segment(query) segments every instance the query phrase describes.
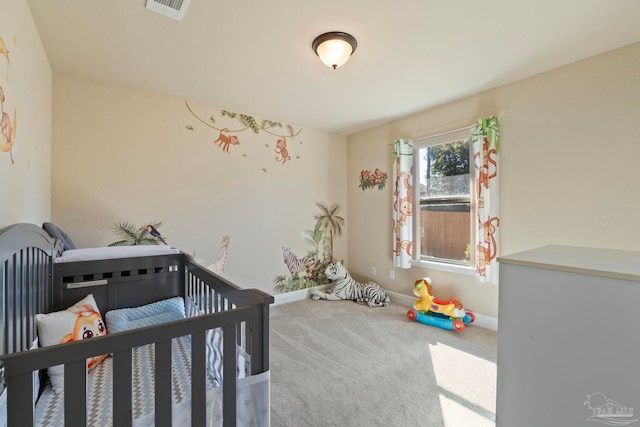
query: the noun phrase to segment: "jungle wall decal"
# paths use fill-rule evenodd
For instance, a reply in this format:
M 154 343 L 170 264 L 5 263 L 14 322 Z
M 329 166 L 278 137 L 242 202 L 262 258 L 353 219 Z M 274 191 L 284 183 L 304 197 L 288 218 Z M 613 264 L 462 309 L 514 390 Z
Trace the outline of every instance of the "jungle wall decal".
M 13 123 L 9 115 L 9 114 L 5 112 L 5 101 L 7 101 L 3 87 L 0 84 L 0 151 L 9 153 L 11 163 L 14 164 L 15 162 L 13 157 L 12 148 L 15 142 L 17 123 L 17 113 L 15 107 L 13 113 Z M 9 51 L 2 37 L 0 37 L 0 55 L 5 57 L 7 65 L 6 80 L 8 83 L 9 79 L 9 68 L 10 62 Z M 18 43 L 14 36 L 14 46 Z
M 320 211 L 314 218 L 316 222 L 313 230 L 305 230 L 302 234 L 302 240 L 312 247 L 305 256 L 300 257 L 293 252 L 290 247 L 282 247 L 284 262 L 290 274 L 276 276 L 273 281 L 274 285 L 274 291 L 281 293 L 323 285 L 328 283 L 325 272 L 326 268 L 333 260 L 333 247 L 334 237 L 341 236 L 345 225 L 345 219 L 338 215 L 341 208 L 339 204 L 335 203 L 329 206 L 321 202 L 315 202 Z
M 225 275 L 224 274 L 224 268 L 228 258 L 228 250 L 230 242 L 230 235 L 223 235 L 221 240 L 220 247 L 222 249 L 222 253 L 218 259 L 213 263 L 207 266 L 207 270 L 208 269 L 221 276 Z
M 384 172 L 377 167 L 374 171 L 368 170 L 362 170 L 359 178 L 360 182 L 359 186 L 363 191 L 368 189 L 377 188 L 378 190 L 382 190 L 385 188 L 388 178 L 388 174 Z
M 194 111 L 185 99 L 186 107 L 191 115 L 201 123 L 215 131 L 213 136 L 217 137 L 212 142 L 221 149 L 221 152 L 225 154 L 231 154 L 234 149 L 233 147 L 241 145 L 240 137 L 236 135 L 249 130 L 255 134 L 266 133 L 276 138 L 273 147 L 268 143 L 263 143 L 266 148 L 273 148 L 275 162 L 283 165 L 292 160 L 288 145 L 288 141 L 299 135 L 303 129 L 296 130 L 292 125 L 265 119 L 258 122 L 254 116 L 237 113 L 226 110 L 220 110 L 220 121 L 224 120 L 231 123 L 236 122 L 240 125 L 236 127 L 226 123 L 222 126 L 217 124 L 216 118 L 212 115 L 209 116 L 208 121 L 204 119 Z M 191 132 L 195 130 L 193 125 L 189 124 L 184 127 Z M 268 172 L 266 167 L 261 170 Z M 299 154 L 294 157 L 299 160 Z M 247 157 L 246 153 L 241 156 Z M 298 144 L 303 144 L 300 140 Z

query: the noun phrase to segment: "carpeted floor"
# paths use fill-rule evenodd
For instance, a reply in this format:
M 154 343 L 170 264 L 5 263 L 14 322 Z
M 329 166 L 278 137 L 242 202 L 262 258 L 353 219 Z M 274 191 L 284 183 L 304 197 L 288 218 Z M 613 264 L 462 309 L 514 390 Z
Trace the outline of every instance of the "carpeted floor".
M 373 308 L 350 301 L 313 301 L 309 299 L 272 307 L 270 319 L 271 426 L 389 426 L 478 427 L 495 426 L 496 367 L 496 332 L 469 325 L 460 333 L 441 329 L 411 321 L 406 316 L 407 307 L 395 304 L 385 308 Z

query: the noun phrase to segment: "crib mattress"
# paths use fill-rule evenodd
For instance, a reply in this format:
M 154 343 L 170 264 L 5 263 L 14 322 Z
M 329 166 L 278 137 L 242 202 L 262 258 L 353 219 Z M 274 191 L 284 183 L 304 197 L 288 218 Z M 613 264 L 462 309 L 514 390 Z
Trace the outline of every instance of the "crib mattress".
M 152 418 L 154 413 L 154 392 L 155 384 L 154 345 L 146 345 L 132 350 L 132 412 L 135 426 L 148 424 L 144 420 Z M 112 410 L 113 404 L 112 359 L 110 357 L 92 369 L 87 378 L 87 426 L 104 427 L 113 426 Z M 172 340 L 172 393 L 174 405 L 178 405 L 182 402 L 190 401 L 191 381 L 191 346 L 189 337 L 181 337 Z M 37 403 L 35 413 L 36 425 L 40 427 L 62 425 L 64 413 L 64 405 L 63 392 L 55 394 L 49 383 Z M 207 378 L 207 389 L 211 390 L 218 385 L 213 378 Z M 141 422 L 135 424 L 135 419 Z
M 121 258 L 129 258 L 160 255 L 175 254 L 181 253 L 178 249 L 170 247 L 166 245 L 141 245 L 137 246 L 115 246 L 66 250 L 62 254 L 54 259 L 54 263 L 62 263 L 99 260 Z

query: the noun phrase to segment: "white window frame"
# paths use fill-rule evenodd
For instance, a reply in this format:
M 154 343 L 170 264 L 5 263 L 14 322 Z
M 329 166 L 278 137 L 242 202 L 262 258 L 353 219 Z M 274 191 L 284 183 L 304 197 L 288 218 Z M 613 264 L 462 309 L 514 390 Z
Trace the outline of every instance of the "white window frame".
M 424 268 L 428 268 L 468 275 L 475 275 L 475 254 L 477 242 L 476 224 L 477 218 L 477 201 L 474 165 L 473 152 L 471 137 L 471 126 L 465 128 L 413 140 L 414 145 L 413 204 L 413 228 L 414 238 L 412 266 Z M 470 259 L 469 264 L 456 262 L 452 260 L 433 258 L 423 259 L 421 253 L 421 241 L 420 214 L 421 210 L 420 195 L 420 164 L 419 151 L 423 148 L 467 139 L 469 146 L 470 212 Z

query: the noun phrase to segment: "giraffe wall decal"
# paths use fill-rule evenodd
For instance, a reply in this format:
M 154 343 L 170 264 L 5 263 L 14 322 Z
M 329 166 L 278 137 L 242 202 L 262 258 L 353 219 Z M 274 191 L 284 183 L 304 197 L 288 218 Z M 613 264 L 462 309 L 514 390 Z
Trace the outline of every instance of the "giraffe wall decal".
M 228 257 L 228 248 L 230 241 L 230 236 L 226 235 L 222 238 L 220 246 L 223 252 L 220 258 L 215 262 L 207 267 L 210 270 L 217 274 L 222 276 L 224 272 L 224 267 Z

